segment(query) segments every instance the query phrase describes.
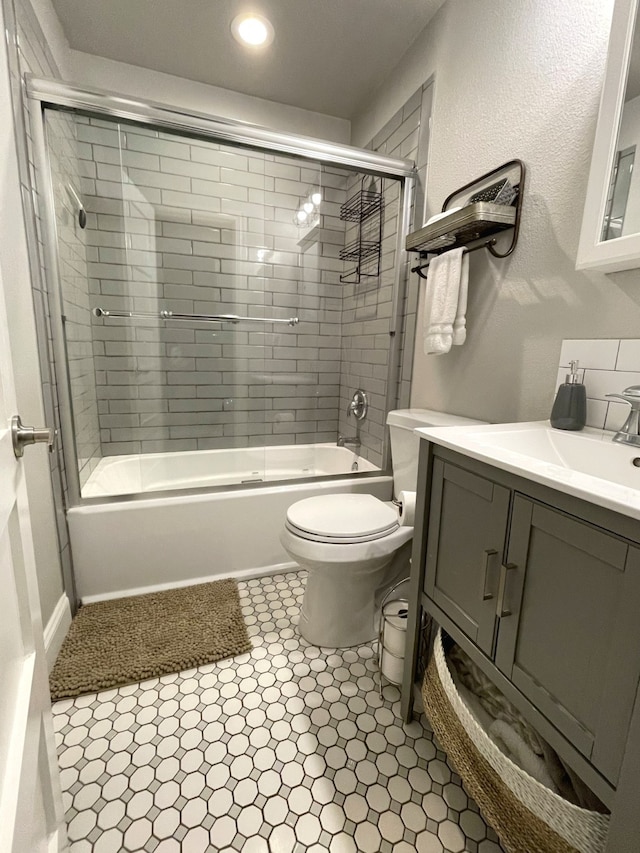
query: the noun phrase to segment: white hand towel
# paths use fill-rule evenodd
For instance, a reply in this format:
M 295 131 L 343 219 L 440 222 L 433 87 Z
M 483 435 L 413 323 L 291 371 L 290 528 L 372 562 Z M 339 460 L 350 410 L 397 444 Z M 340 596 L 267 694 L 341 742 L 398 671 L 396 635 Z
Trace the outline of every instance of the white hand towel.
M 461 345 L 466 338 L 465 319 L 467 300 L 468 278 L 468 259 L 462 247 L 442 254 L 432 259 L 429 265 L 425 298 L 423 319 L 424 337 L 424 354 L 443 354 L 450 351 L 452 344 Z
M 468 294 L 469 262 L 469 258 L 468 253 L 464 253 L 462 258 L 461 265 L 461 271 L 456 316 L 453 325 L 453 336 L 452 345 L 457 346 L 464 344 L 466 340 L 466 314 Z

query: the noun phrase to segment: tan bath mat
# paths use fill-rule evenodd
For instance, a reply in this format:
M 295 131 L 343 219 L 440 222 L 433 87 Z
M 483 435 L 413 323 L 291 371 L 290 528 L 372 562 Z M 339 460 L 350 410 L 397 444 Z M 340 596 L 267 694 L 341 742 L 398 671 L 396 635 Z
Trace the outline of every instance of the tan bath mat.
M 244 653 L 252 648 L 241 612 L 237 583 L 231 579 L 95 603 L 81 607 L 73 621 L 50 676 L 52 700 L 68 698 L 187 669 Z

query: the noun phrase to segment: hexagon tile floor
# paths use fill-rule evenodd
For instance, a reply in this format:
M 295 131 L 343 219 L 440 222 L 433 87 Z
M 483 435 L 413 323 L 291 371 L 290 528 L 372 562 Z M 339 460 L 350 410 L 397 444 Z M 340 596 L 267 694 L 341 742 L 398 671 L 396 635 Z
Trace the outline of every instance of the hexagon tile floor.
M 486 825 L 423 721 L 401 725 L 397 689 L 387 686 L 384 699 L 379 696 L 373 645 L 342 651 L 313 648 L 298 636 L 295 626 L 304 587 L 304 574 L 291 573 L 239 583 L 244 613 L 254 647 L 251 654 L 118 689 L 55 703 L 54 716 L 72 853 L 112 853 L 142 851 L 161 853 L 303 853 L 392 853 L 502 853 L 495 834 Z

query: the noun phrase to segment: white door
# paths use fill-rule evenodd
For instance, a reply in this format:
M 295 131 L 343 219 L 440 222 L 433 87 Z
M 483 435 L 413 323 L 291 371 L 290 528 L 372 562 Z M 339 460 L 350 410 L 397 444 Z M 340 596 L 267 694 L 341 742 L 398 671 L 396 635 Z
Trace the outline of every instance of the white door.
M 67 848 L 55 747 L 44 645 L 29 509 L 21 461 L 14 456 L 10 424 L 12 416 L 17 413 L 2 276 L 2 260 L 0 256 L 0 851 L 6 853 L 53 853 Z M 47 452 L 43 447 L 28 448 L 26 453 Z

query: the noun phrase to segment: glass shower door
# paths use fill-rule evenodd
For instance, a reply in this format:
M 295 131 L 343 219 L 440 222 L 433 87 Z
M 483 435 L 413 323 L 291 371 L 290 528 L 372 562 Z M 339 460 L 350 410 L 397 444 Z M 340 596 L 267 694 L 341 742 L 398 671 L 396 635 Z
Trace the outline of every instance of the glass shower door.
M 68 274 L 69 241 L 59 227 L 58 246 L 64 269 L 61 278 L 73 412 L 83 494 L 91 496 L 233 484 L 265 478 L 265 440 L 264 345 L 249 342 L 254 324 L 244 318 L 265 317 L 265 283 L 272 270 L 264 263 L 265 241 L 261 191 L 263 154 L 247 154 L 212 143 L 125 124 L 52 111 L 46 124 L 72 128 L 66 170 L 75 174 L 76 202 L 65 189 L 65 180 L 54 180 L 54 196 L 68 224 L 80 207 L 86 212 L 85 228 L 71 221 L 75 268 Z M 74 366 L 78 349 L 83 354 L 82 372 Z
M 260 262 L 251 253 L 255 245 L 263 246 L 264 216 L 260 199 L 249 200 L 247 155 L 207 141 L 150 131 L 125 125 L 120 130 L 127 255 L 135 287 L 143 293 L 133 303 L 160 315 L 156 325 L 139 331 L 138 368 L 147 372 L 139 396 L 149 402 L 141 406 L 143 490 L 221 486 L 265 479 L 263 431 L 264 409 L 261 396 L 251 396 L 253 374 L 262 370 L 263 348 L 249 346 L 249 316 L 263 316 L 265 286 Z M 140 161 L 140 155 L 147 155 L 140 169 L 128 164 Z M 260 168 L 261 155 L 255 156 L 254 168 Z
M 348 169 L 139 125 L 46 108 L 46 121 L 56 207 L 61 290 L 78 464 L 82 497 L 215 487 L 336 475 L 379 468 L 383 456 L 399 186 L 380 180 L 376 190 L 383 193 L 375 272 L 358 260 L 355 279 L 352 256 L 347 252 L 351 224 L 344 212 L 354 191 L 374 185 L 372 179 Z M 369 398 L 368 420 L 358 424 L 346 416 L 347 403 L 359 387 Z M 339 434 L 360 443 L 360 457 L 336 445 Z

